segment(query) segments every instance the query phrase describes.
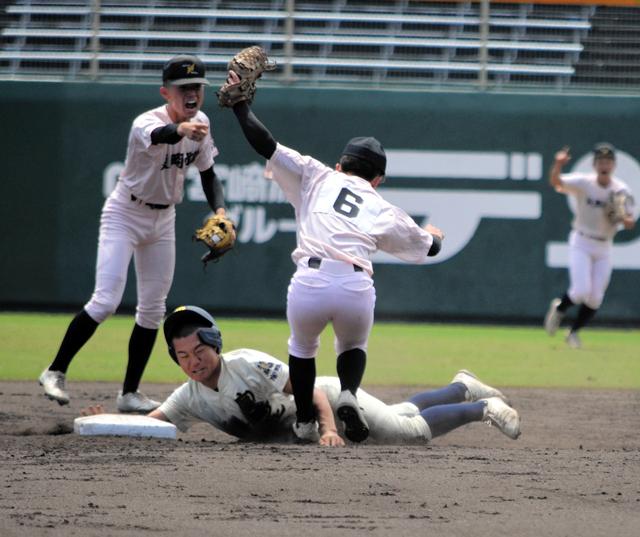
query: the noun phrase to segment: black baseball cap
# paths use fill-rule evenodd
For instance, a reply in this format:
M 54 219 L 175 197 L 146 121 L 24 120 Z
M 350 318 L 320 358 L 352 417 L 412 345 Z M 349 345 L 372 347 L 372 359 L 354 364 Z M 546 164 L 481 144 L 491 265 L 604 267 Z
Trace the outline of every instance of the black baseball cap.
M 359 158 L 377 167 L 382 173 L 383 176 L 386 171 L 386 165 L 387 161 L 385 152 L 380 143 L 374 137 L 357 137 L 359 138 L 354 138 L 349 141 L 342 154 Z
M 164 66 L 162 78 L 163 82 L 168 82 L 174 85 L 200 84 L 210 86 L 209 82 L 205 77 L 205 68 L 203 63 L 198 57 L 191 55 L 178 55 L 169 60 Z
M 611 144 L 605 143 L 598 143 L 594 148 L 594 159 L 601 158 L 608 158 L 615 159 L 615 148 Z

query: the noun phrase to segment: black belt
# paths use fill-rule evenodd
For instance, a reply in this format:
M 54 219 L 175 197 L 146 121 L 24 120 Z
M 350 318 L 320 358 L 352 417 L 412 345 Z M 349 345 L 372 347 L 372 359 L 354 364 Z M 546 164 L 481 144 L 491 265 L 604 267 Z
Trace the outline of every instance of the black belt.
M 320 258 L 309 258 L 308 264 L 309 268 L 315 269 L 319 269 L 321 265 L 322 261 Z M 353 265 L 355 273 L 356 272 L 362 272 L 363 268 L 359 266 L 355 265 Z
M 143 204 L 153 209 L 162 210 L 170 207 L 170 205 L 156 204 L 149 203 L 145 203 Z M 131 200 L 135 202 L 136 200 L 137 202 L 139 198 L 138 198 L 132 194 L 131 196 Z
M 600 237 L 587 234 L 581 231 L 577 231 L 578 234 L 584 237 L 595 240 L 599 241 L 606 242 L 608 239 Z

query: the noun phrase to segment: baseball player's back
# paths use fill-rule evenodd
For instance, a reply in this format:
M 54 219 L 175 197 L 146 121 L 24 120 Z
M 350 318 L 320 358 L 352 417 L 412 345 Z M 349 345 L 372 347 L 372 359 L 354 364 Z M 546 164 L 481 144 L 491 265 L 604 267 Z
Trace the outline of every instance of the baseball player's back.
M 266 176 L 277 182 L 296 211 L 297 246 L 292 255 L 297 267 L 288 289 L 287 304 L 287 318 L 291 328 L 289 343 L 289 366 L 298 419 L 293 429 L 300 438 L 314 437 L 317 433 L 312 397 L 315 377 L 315 358 L 320 342 L 320 335 L 328 323 L 332 323 L 336 337 L 337 370 L 341 385 L 338 415 L 345 425 L 345 434 L 352 441 L 359 442 L 368 438 L 369 430 L 356 397 L 365 370 L 368 339 L 373 324 L 376 296 L 372 278 L 373 268 L 368 256 L 379 249 L 413 262 L 420 263 L 429 255 L 435 255 L 439 251 L 443 234 L 432 225 L 422 229 L 403 211 L 388 204 L 374 189 L 385 180 L 386 156 L 381 144 L 373 137 L 359 137 L 349 141 L 335 170 L 310 157 L 277 143 L 271 134 L 257 119 L 245 100 L 233 103 L 233 110 L 246 137 L 254 149 L 268 160 Z M 222 92 L 239 83 L 237 75 L 232 71 Z

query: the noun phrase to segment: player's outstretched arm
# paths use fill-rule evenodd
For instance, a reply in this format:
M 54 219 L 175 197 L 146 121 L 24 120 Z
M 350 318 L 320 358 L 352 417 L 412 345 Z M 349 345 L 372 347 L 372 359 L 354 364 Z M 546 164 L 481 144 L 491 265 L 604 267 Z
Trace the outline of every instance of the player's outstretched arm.
M 562 187 L 562 181 L 560 177 L 562 170 L 563 166 L 571 160 L 571 156 L 569 154 L 570 146 L 565 146 L 562 150 L 556 153 L 554 163 L 551 169 L 549 179 L 549 184 L 553 187 L 557 189 Z
M 440 252 L 442 245 L 442 240 L 444 239 L 444 235 L 437 227 L 430 225 L 428 225 L 423 229 L 433 236 L 433 241 L 430 249 L 428 253 L 428 257 L 432 257 L 436 255 Z
M 223 190 L 221 182 L 219 178 L 215 173 L 213 166 L 211 168 L 200 172 L 202 187 L 208 203 L 214 214 L 226 214 L 226 208 Z
M 276 149 L 276 141 L 268 130 L 254 115 L 246 101 L 241 101 L 233 106 L 233 110 L 247 140 L 256 152 L 268 160 L 271 158 Z
M 338 434 L 333 412 L 326 395 L 322 390 L 314 387 L 313 403 L 316 408 L 317 418 L 319 424 L 320 434 L 320 440 L 318 444 L 328 446 L 344 446 L 345 444 L 343 440 Z

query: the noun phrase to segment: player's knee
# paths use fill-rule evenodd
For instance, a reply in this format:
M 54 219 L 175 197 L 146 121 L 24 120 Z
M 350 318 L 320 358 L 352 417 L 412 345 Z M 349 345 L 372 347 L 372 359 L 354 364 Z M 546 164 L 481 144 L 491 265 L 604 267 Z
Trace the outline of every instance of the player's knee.
M 139 306 L 136 313 L 136 323 L 143 328 L 150 329 L 158 329 L 161 325 L 167 308 L 163 305 L 155 308 L 143 308 Z
M 584 305 L 591 309 L 596 310 L 600 307 L 603 301 L 604 296 L 591 296 L 586 300 L 584 301 Z
M 319 340 L 317 343 L 313 342 L 300 342 L 291 338 L 288 345 L 289 349 L 289 354 L 301 358 L 314 358 L 317 354 L 320 345 Z
M 91 318 L 100 324 L 106 320 L 116 312 L 119 303 L 115 301 L 111 301 L 107 302 L 103 301 L 98 302 L 97 300 L 93 299 L 85 306 L 85 309 Z
M 591 295 L 591 288 L 577 288 L 568 293 L 569 297 L 574 304 L 577 305 L 585 303 Z

